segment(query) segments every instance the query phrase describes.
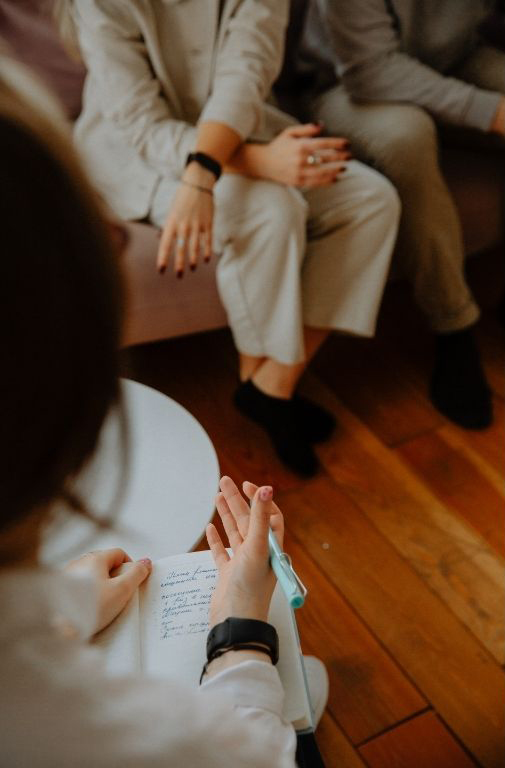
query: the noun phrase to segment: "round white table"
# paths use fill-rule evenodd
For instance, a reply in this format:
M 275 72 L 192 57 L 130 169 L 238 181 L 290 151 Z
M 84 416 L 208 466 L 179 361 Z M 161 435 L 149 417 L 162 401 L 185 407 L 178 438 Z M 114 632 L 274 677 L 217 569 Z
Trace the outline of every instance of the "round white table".
M 113 516 L 112 528 L 103 530 L 76 514 L 59 513 L 46 532 L 42 549 L 42 561 L 48 563 L 59 563 L 90 550 L 120 546 L 135 560 L 145 556 L 154 559 L 189 551 L 197 544 L 213 514 L 215 495 L 218 489 L 219 467 L 215 451 L 209 437 L 197 420 L 185 409 L 170 398 L 147 386 L 128 380 L 122 380 L 123 399 L 126 416 L 128 452 L 126 466 L 123 461 L 121 421 L 116 413 L 109 416 L 103 428 L 97 453 L 79 480 L 78 491 L 91 511 L 98 516 Z M 114 512 L 117 493 L 121 494 Z

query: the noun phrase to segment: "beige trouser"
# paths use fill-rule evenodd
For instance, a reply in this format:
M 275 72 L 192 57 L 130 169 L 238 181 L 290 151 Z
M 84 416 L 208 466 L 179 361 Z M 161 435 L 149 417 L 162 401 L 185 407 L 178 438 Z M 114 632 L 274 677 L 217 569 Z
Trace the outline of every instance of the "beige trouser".
M 218 287 L 239 352 L 247 355 L 272 358 L 287 365 L 304 360 L 303 325 L 369 336 L 373 334 L 397 232 L 399 213 L 398 197 L 392 185 L 382 175 L 353 160 L 340 179 L 330 187 L 303 192 L 272 182 L 250 179 L 239 175 L 225 174 L 215 187 L 214 248 L 220 255 L 217 271 Z M 150 221 L 161 227 L 178 183 L 172 179 L 162 179 L 158 187 L 151 206 Z
M 328 133 L 349 138 L 356 156 L 385 174 L 397 188 L 402 202 L 402 214 L 398 241 L 400 266 L 413 285 L 416 300 L 436 332 L 447 332 L 462 329 L 474 323 L 478 317 L 479 311 L 465 281 L 463 268 L 464 254 L 460 222 L 450 193 L 439 167 L 437 132 L 433 119 L 422 109 L 409 105 L 379 103 L 366 105 L 353 102 L 341 86 L 319 95 L 309 107 L 310 118 L 324 121 Z M 481 87 L 505 93 L 505 54 L 495 49 L 481 46 L 454 75 Z

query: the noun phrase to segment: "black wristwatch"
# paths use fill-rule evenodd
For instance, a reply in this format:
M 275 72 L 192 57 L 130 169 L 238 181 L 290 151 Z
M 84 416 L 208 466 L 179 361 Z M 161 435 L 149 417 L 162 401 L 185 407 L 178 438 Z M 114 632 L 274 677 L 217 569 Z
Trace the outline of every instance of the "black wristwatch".
M 222 172 L 222 168 L 219 162 L 218 162 L 210 156 L 201 152 L 197 152 L 188 154 L 185 165 L 189 165 L 191 162 L 195 162 L 215 175 L 217 181 L 220 177 Z
M 225 621 L 214 626 L 208 635 L 206 648 L 207 654 L 207 661 L 209 662 L 224 649 L 234 649 L 239 650 L 245 646 L 266 646 L 265 651 L 270 657 L 274 665 L 278 663 L 279 653 L 279 643 L 276 629 L 270 624 L 259 620 L 228 617 Z

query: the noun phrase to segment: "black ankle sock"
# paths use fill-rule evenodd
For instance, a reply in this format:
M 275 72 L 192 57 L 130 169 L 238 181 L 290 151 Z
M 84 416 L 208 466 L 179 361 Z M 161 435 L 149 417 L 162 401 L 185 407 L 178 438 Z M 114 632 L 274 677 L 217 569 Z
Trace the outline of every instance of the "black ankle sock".
M 481 429 L 489 426 L 492 420 L 492 406 L 490 393 L 482 367 L 479 353 L 471 329 L 467 328 L 456 332 L 437 335 L 435 361 L 430 388 L 430 397 L 436 408 L 454 423 L 469 429 Z
M 296 417 L 299 426 L 302 433 L 306 439 L 313 443 L 325 442 L 330 437 L 334 430 L 336 425 L 336 421 L 333 415 L 328 411 L 310 400 L 295 393 L 293 399 Z
M 262 392 L 251 380 L 240 384 L 235 393 L 234 402 L 237 408 L 244 414 L 265 428 L 280 459 L 291 469 L 297 473 L 306 477 L 314 475 L 318 467 L 318 460 L 310 444 L 303 434 L 297 422 L 293 400 L 273 397 Z

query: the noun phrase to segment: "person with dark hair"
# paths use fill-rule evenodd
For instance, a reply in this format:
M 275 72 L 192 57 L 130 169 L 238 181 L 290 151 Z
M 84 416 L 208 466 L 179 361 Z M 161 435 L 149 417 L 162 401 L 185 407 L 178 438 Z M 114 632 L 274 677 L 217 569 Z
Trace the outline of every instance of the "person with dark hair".
M 103 2 L 99 0 L 61 0 L 59 18 L 73 18 L 87 74 L 82 112 L 75 129 L 76 142 L 100 191 L 117 214 L 128 219 L 145 219 L 162 228 L 157 265 L 162 275 L 169 265 L 179 278 L 218 252 L 217 284 L 239 354 L 239 379 L 235 397 L 235 406 L 267 431 L 281 460 L 294 471 L 307 476 L 316 473 L 319 464 L 312 444 L 329 438 L 335 424 L 330 413 L 297 394 L 297 384 L 307 364 L 332 330 L 367 336 L 373 335 L 396 234 L 399 214 L 397 194 L 386 179 L 350 158 L 345 139 L 320 136 L 321 127 L 314 124 L 300 125 L 266 101 L 281 64 L 288 0 L 197 0 L 151 4 L 138 0 Z
M 32 89 L 31 104 L 20 100 L 14 87 L 26 86 L 30 79 L 12 62 L 0 58 L 0 149 L 1 161 L 0 210 L 4 259 L 0 289 L 0 335 L 3 367 L 0 411 L 2 442 L 0 461 L 0 649 L 0 740 L 2 765 L 59 766 L 160 766 L 284 768 L 294 767 L 296 739 L 293 727 L 281 719 L 283 692 L 278 674 L 265 650 L 228 650 L 209 664 L 202 686 L 191 690 L 143 676 L 107 678 L 101 651 L 87 643 L 90 637 L 114 620 L 152 568 L 148 557 L 134 563 L 120 548 L 87 554 L 62 571 L 41 567 L 37 557 L 42 533 L 56 506 L 63 503 L 88 516 L 85 500 L 76 497 L 74 480 L 93 454 L 105 415 L 118 404 L 118 369 L 122 300 L 120 254 L 63 130 L 32 106 L 48 100 Z M 209 524 L 206 535 L 220 574 L 211 605 L 211 626 L 231 616 L 266 622 L 275 579 L 269 564 L 268 533 L 270 525 L 282 543 L 284 518 L 272 500 L 272 488 L 244 484 L 245 500 L 231 479 L 223 477 L 216 503 L 235 548 L 230 560 L 215 526 Z M 325 703 L 325 675 L 322 663 L 311 660 L 319 685 L 318 717 Z
M 503 159 L 505 151 L 505 52 L 485 42 L 479 29 L 496 3 L 492 0 L 297 0 L 297 24 L 306 16 L 296 69 L 304 79 L 302 100 L 306 118 L 324 121 L 328 131 L 348 135 L 355 155 L 387 176 L 398 190 L 402 203 L 398 251 L 400 267 L 412 284 L 416 301 L 425 314 L 436 338 L 435 362 L 430 385 L 431 401 L 439 411 L 463 428 L 486 428 L 492 421 L 491 398 L 472 331 L 480 313 L 464 276 L 464 251 L 461 226 L 453 199 L 440 169 L 438 153 L 440 128 L 451 126 L 450 143 L 457 136 L 461 145 L 494 152 Z

